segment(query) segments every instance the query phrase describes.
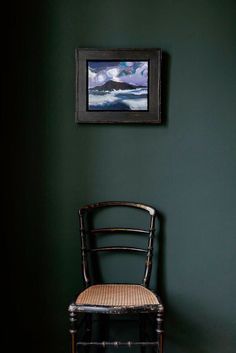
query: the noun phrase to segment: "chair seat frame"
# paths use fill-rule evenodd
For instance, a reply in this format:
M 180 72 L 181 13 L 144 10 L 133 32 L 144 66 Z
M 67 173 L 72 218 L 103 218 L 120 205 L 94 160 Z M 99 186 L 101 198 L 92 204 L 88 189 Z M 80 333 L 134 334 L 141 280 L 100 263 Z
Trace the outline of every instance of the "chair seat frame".
M 147 257 L 145 267 L 143 283 L 141 285 L 148 288 L 150 280 L 152 264 L 153 245 L 153 241 L 155 229 L 155 222 L 157 218 L 157 210 L 149 205 L 132 202 L 120 201 L 111 201 L 109 202 L 102 202 L 85 206 L 79 209 L 80 228 L 83 276 L 86 288 L 90 287 L 91 283 L 88 265 L 88 253 L 100 251 L 117 251 L 140 252 L 147 252 Z M 85 346 L 90 347 L 95 346 L 104 348 L 108 346 L 120 347 L 125 346 L 130 348 L 134 346 L 140 346 L 142 350 L 146 346 L 151 346 L 155 347 L 158 353 L 163 353 L 163 340 L 164 330 L 163 326 L 164 320 L 164 307 L 159 296 L 155 294 L 158 300 L 158 304 L 136 306 L 112 306 L 100 305 L 76 304 L 76 299 L 70 304 L 68 309 L 70 320 L 71 348 L 71 353 L 78 353 L 78 346 Z M 147 315 L 155 315 L 156 321 L 155 334 L 156 340 L 144 341 L 145 340 L 121 342 L 123 341 L 91 341 L 91 318 L 93 314 L 118 315 L 133 314 Z M 85 218 L 95 210 L 108 207 L 127 207 L 141 209 L 149 213 L 150 217 L 150 226 L 148 231 L 134 228 L 111 228 L 89 229 L 85 227 Z M 106 247 L 89 249 L 86 240 L 89 234 L 106 233 L 112 233 L 116 232 L 139 233 L 143 233 L 148 235 L 148 246 L 147 250 L 131 247 Z M 90 339 L 86 341 L 78 339 L 78 333 L 80 324 L 79 317 L 81 314 L 85 314 L 86 324 L 86 335 Z M 140 321 L 140 327 L 142 331 L 142 318 Z M 140 330 L 140 338 L 143 338 L 142 332 Z

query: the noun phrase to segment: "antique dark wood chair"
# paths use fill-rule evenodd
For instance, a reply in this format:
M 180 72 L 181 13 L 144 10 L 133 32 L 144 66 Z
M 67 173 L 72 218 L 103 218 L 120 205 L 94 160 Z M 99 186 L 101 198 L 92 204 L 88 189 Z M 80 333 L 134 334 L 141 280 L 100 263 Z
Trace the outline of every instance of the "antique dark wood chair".
M 157 353 L 163 353 L 163 321 L 164 309 L 160 299 L 154 292 L 148 289 L 150 280 L 152 266 L 153 244 L 153 240 L 155 232 L 155 226 L 158 214 L 156 209 L 150 206 L 138 203 L 128 202 L 113 201 L 93 204 L 80 208 L 79 213 L 81 241 L 82 263 L 83 276 L 86 288 L 76 296 L 74 301 L 69 306 L 71 345 L 71 353 L 78 353 L 78 346 L 91 347 L 96 346 L 101 348 L 127 346 L 125 347 L 140 346 L 142 351 L 147 346 L 151 346 Z M 96 284 L 92 284 L 90 276 L 90 259 L 92 254 L 96 254 L 99 252 L 131 252 L 142 253 L 146 255 L 144 274 L 143 280 L 141 284 L 133 284 L 113 283 L 106 284 L 100 283 Z M 114 316 L 127 314 L 139 318 L 148 318 L 147 323 L 154 322 L 152 339 L 147 340 L 141 331 L 139 341 L 103 341 L 91 341 L 92 319 L 93 314 L 101 314 L 104 319 L 109 315 Z M 148 229 L 119 227 L 99 228 L 94 227 L 93 218 L 95 213 L 101 210 L 117 207 L 137 209 L 144 211 L 149 218 Z M 102 234 L 113 235 L 114 233 L 135 234 L 139 234 L 143 236 L 147 235 L 147 248 L 124 246 L 92 247 L 90 239 Z M 85 322 L 86 342 L 80 334 L 81 321 Z

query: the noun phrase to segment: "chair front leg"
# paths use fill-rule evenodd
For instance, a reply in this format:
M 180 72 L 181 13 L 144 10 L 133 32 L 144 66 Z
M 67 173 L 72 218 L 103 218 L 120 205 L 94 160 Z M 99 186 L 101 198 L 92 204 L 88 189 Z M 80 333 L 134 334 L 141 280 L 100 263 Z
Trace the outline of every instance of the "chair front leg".
M 70 312 L 69 317 L 70 315 L 70 331 L 69 329 L 71 336 L 71 353 L 77 353 L 77 336 L 78 332 L 77 327 L 77 314 L 73 312 Z
M 163 340 L 164 330 L 163 326 L 164 320 L 164 309 L 162 305 L 160 305 L 159 310 L 156 317 L 156 324 L 157 342 L 158 342 L 157 351 L 159 353 L 163 353 Z

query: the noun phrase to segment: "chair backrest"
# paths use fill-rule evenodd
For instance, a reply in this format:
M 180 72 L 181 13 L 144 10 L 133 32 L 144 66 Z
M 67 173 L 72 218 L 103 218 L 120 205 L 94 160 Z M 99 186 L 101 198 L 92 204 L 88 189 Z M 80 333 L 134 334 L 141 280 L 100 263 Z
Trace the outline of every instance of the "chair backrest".
M 86 287 L 90 286 L 91 280 L 88 262 L 88 254 L 102 252 L 116 252 L 118 251 L 144 253 L 146 257 L 144 273 L 142 284 L 146 287 L 149 287 L 152 265 L 153 245 L 153 241 L 155 230 L 155 224 L 157 216 L 157 210 L 149 205 L 134 202 L 116 201 L 110 201 L 108 202 L 102 202 L 88 205 L 80 208 L 79 210 L 80 228 L 81 242 L 82 264 L 83 275 Z M 148 229 L 120 227 L 97 228 L 91 223 L 87 221 L 92 219 L 96 211 L 106 208 L 113 208 L 116 207 L 120 207 L 138 209 L 142 210 L 149 215 L 149 225 Z M 92 247 L 90 246 L 89 239 L 92 236 L 96 236 L 100 234 L 112 234 L 115 233 L 133 233 L 147 235 L 147 247 L 143 248 L 126 246 Z

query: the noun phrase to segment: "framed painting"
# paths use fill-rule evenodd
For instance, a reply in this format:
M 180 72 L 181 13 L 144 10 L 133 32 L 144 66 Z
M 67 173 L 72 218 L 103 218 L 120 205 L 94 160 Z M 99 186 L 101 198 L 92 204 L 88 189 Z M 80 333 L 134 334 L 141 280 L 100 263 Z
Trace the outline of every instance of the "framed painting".
M 76 107 L 75 118 L 77 123 L 108 123 L 112 124 L 121 123 L 161 124 L 161 49 L 92 49 L 78 48 L 76 51 Z

